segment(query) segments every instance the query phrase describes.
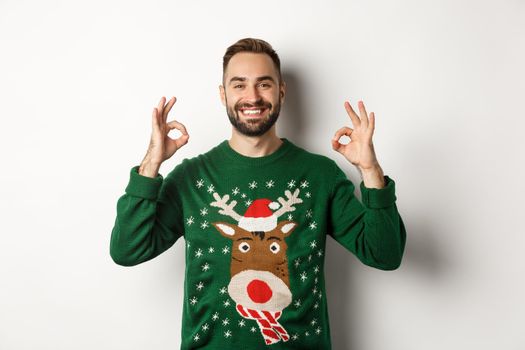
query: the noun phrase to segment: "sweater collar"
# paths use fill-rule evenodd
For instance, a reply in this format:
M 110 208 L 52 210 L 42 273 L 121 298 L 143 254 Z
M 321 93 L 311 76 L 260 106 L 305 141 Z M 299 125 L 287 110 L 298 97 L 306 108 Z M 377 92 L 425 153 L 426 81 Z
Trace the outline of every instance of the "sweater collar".
M 284 138 L 280 138 L 283 142 L 279 147 L 279 148 L 270 154 L 264 156 L 256 157 L 252 157 L 243 155 L 239 153 L 232 148 L 227 140 L 225 140 L 219 144 L 218 148 L 223 154 L 235 163 L 240 165 L 251 166 L 260 166 L 267 165 L 278 160 L 288 153 L 293 146 L 293 145 L 288 139 Z

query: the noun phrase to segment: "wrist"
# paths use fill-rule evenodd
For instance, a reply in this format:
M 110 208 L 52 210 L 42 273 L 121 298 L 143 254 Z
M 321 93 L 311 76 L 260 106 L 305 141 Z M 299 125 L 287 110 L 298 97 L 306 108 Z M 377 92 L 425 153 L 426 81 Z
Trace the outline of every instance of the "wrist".
M 380 189 L 385 187 L 384 174 L 382 169 L 379 164 L 373 167 L 364 169 L 359 167 L 359 170 L 361 174 L 365 187 L 370 188 L 375 188 Z
M 141 163 L 139 167 L 138 172 L 140 175 L 149 177 L 154 178 L 157 176 L 160 169 L 160 164 L 152 162 L 146 159 Z

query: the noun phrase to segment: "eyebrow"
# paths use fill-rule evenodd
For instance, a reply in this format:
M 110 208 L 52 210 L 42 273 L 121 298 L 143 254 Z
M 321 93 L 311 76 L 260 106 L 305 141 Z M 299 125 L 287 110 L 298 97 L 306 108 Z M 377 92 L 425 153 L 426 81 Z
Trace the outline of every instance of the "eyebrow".
M 275 79 L 272 77 L 268 75 L 264 76 L 261 76 L 256 79 L 256 82 L 264 81 L 265 80 L 269 80 L 275 83 Z M 245 77 L 243 77 L 235 76 L 230 79 L 229 84 L 230 84 L 235 81 L 239 81 L 244 82 L 248 79 Z

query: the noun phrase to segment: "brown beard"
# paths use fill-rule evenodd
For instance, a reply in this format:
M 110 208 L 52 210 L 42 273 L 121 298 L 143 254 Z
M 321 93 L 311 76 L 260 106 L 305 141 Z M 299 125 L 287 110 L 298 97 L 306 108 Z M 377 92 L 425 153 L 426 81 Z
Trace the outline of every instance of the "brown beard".
M 249 105 L 245 103 L 241 104 L 237 103 L 233 109 L 228 106 L 227 99 L 225 96 L 227 114 L 232 126 L 240 133 L 247 136 L 260 136 L 266 133 L 275 123 L 279 117 L 281 104 L 281 100 L 280 98 L 274 109 L 271 103 L 266 103 L 261 99 L 251 106 L 256 107 L 264 107 L 269 109 L 270 113 L 266 119 L 262 120 L 254 119 L 255 120 L 242 121 L 239 115 L 239 108 Z M 256 128 L 251 127 L 247 124 L 257 124 Z

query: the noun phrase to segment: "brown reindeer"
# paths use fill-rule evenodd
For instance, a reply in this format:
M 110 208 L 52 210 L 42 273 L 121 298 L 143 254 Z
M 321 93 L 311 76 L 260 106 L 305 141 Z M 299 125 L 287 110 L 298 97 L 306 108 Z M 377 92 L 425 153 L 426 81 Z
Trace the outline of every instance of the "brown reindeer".
M 236 308 L 240 315 L 246 318 L 256 320 L 267 345 L 273 344 L 281 340 L 288 341 L 289 336 L 285 329 L 277 321 L 282 314 L 282 310 L 292 302 L 292 295 L 290 290 L 287 251 L 287 245 L 284 238 L 290 235 L 297 226 L 297 222 L 285 220 L 277 223 L 277 218 L 287 212 L 295 210 L 294 204 L 302 203 L 302 199 L 298 198 L 299 188 L 293 194 L 289 191 L 285 190 L 286 200 L 279 196 L 280 208 L 274 212 L 270 210 L 279 207 L 278 203 L 262 198 L 254 201 L 243 216 L 235 212 L 234 207 L 238 203 L 234 200 L 228 205 L 229 195 L 222 197 L 214 193 L 215 201 L 210 204 L 220 208 L 219 213 L 226 215 L 236 220 L 237 224 L 225 222 L 216 222 L 211 224 L 225 237 L 233 241 L 230 268 L 231 278 L 228 288 L 228 293 L 236 303 Z

